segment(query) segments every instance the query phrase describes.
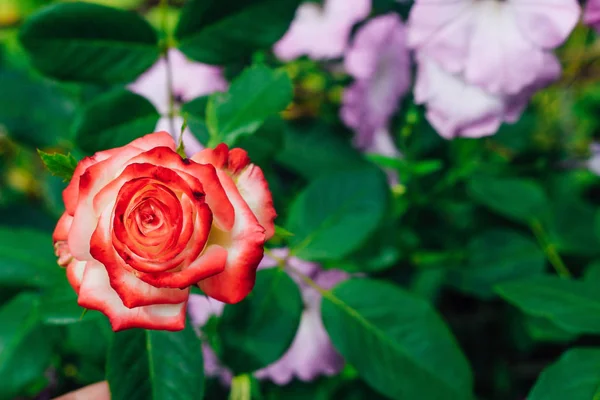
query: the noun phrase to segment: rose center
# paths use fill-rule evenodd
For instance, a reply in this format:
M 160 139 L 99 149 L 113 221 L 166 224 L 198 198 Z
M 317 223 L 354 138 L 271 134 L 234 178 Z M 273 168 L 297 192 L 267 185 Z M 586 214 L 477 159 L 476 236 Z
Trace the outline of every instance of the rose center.
M 165 219 L 162 211 L 158 205 L 156 204 L 154 199 L 144 199 L 135 210 L 135 219 L 138 230 L 143 234 L 147 235 L 162 227 Z

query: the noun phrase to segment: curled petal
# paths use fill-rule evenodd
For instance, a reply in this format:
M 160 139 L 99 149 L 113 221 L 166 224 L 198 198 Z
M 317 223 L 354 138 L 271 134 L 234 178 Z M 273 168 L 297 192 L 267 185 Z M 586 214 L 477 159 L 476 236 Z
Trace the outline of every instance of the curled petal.
M 220 170 L 217 174 L 235 209 L 235 224 L 230 232 L 219 231 L 214 227 L 208 243 L 219 245 L 227 249 L 228 254 L 225 270 L 220 273 L 199 282 L 198 285 L 206 295 L 223 302 L 232 304 L 240 301 L 247 296 L 254 286 L 257 267 L 263 256 L 265 236 L 265 230 L 258 222 L 256 217 L 241 195 L 231 177 L 226 172 Z
M 182 330 L 185 325 L 185 318 L 187 298 L 179 304 L 156 304 L 132 308 L 126 307 L 110 285 L 109 278 L 104 266 L 96 261 L 92 261 L 87 264 L 80 289 L 78 303 L 81 307 L 100 311 L 107 315 L 114 331 L 135 328 L 156 329 L 174 331 Z

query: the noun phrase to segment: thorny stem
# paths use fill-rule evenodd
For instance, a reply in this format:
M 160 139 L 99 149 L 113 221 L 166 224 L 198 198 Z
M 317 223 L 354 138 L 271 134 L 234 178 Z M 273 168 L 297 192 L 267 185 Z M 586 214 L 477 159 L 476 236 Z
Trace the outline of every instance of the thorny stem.
M 173 78 L 171 65 L 169 57 L 169 40 L 165 40 L 164 43 L 163 56 L 165 60 L 167 79 L 167 87 L 169 100 L 168 109 L 168 117 L 170 133 L 174 135 L 176 133 L 174 120 L 175 110 L 175 98 L 173 88 Z M 168 36 L 168 0 L 160 0 L 161 18 L 161 27 L 166 39 Z M 178 147 L 182 146 L 183 133 L 179 137 Z
M 554 268 L 559 276 L 563 278 L 570 278 L 571 274 L 558 253 L 554 244 L 551 243 L 541 223 L 536 218 L 529 224 L 532 230 L 547 258 L 550 263 Z

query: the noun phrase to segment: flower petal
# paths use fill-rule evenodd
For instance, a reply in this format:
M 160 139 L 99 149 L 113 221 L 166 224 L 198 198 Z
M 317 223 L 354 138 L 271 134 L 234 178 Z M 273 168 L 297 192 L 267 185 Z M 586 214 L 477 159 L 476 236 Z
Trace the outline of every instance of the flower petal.
M 117 294 L 110 285 L 108 275 L 103 265 L 96 261 L 92 261 L 87 264 L 80 289 L 78 303 L 81 307 L 100 311 L 107 315 L 114 331 L 135 328 L 156 329 L 174 331 L 182 330 L 185 325 L 187 299 L 179 304 L 156 304 L 133 308 L 126 308 Z
M 218 170 L 218 176 L 235 210 L 235 224 L 230 232 L 219 231 L 215 227 L 208 243 L 220 245 L 228 250 L 227 263 L 223 272 L 203 280 L 197 284 L 206 295 L 223 302 L 232 304 L 240 301 L 247 296 L 254 286 L 257 267 L 263 256 L 265 236 L 265 230 L 259 223 L 255 215 L 241 195 L 232 179 L 226 172 Z

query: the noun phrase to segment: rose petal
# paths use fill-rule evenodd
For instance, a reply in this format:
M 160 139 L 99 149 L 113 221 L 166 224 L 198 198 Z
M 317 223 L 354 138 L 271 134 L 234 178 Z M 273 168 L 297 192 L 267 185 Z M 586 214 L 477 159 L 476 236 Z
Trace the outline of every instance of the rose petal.
M 224 271 L 207 279 L 200 281 L 198 285 L 206 295 L 223 302 L 232 304 L 240 301 L 247 296 L 254 286 L 256 274 L 256 269 L 263 255 L 265 236 L 265 230 L 258 222 L 256 217 L 241 195 L 232 179 L 226 172 L 219 170 L 218 176 L 235 210 L 235 224 L 230 232 L 214 231 L 218 228 L 213 228 L 213 233 L 209 239 L 209 243 L 217 244 L 228 250 L 227 264 Z
M 118 331 L 131 328 L 156 329 L 174 331 L 182 330 L 185 324 L 187 297 L 186 293 L 186 300 L 177 304 L 156 304 L 133 308 L 128 308 L 124 306 L 116 292 L 111 288 L 106 270 L 98 261 L 92 261 L 87 264 L 80 289 L 78 303 L 81 307 L 100 311 L 107 315 L 114 331 Z

